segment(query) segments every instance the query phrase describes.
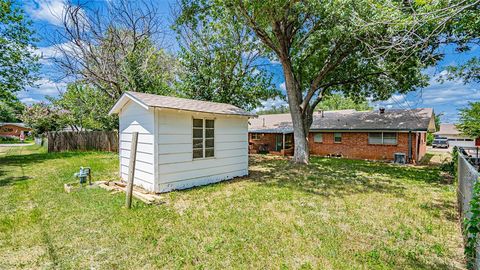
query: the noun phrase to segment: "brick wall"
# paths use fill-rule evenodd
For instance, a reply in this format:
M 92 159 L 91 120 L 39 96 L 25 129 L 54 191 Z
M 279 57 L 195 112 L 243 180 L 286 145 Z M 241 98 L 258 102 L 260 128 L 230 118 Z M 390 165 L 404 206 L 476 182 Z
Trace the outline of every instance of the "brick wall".
M 341 155 L 346 158 L 357 159 L 384 160 L 393 160 L 395 152 L 405 153 L 408 158 L 408 133 L 397 133 L 397 145 L 388 145 L 368 144 L 368 132 L 342 132 L 342 143 L 334 143 L 334 132 L 323 132 L 323 142 L 319 143 L 314 142 L 314 134 L 313 132 L 309 134 L 309 141 L 310 153 L 313 155 L 320 155 L 324 156 L 329 155 Z M 412 133 L 412 143 L 413 147 L 412 156 L 414 160 L 417 160 L 416 153 L 416 134 Z M 426 150 L 426 145 L 425 150 L 421 150 L 420 156 L 422 156 Z
M 395 152 L 405 153 L 408 158 L 408 133 L 397 133 L 397 145 L 381 145 L 368 143 L 368 132 L 342 132 L 342 143 L 334 143 L 334 132 L 322 132 L 323 141 L 320 143 L 314 142 L 314 137 L 315 133 L 311 132 L 308 137 L 310 152 L 313 155 L 327 156 L 325 155 L 341 155 L 346 158 L 357 159 L 382 160 L 393 160 Z M 276 134 L 266 133 L 268 134 L 261 134 L 259 140 L 254 140 L 252 134 L 249 134 L 249 153 L 258 153 L 259 146 L 266 143 L 271 154 L 282 154 L 284 153 L 274 151 L 276 142 L 275 138 Z M 426 133 L 412 133 L 412 157 L 416 162 L 426 154 Z M 417 158 L 417 139 L 420 146 Z M 292 155 L 293 150 L 286 153 Z
M 427 149 L 426 140 L 426 132 L 422 132 L 420 133 L 415 133 L 417 134 L 415 135 L 420 137 L 420 139 L 419 156 L 417 157 L 416 158 L 417 161 L 421 160 L 426 153 Z
M 276 134 L 271 133 L 259 134 L 259 139 L 253 139 L 253 134 L 249 132 L 249 152 L 252 153 L 258 153 L 259 147 L 266 144 L 269 151 L 273 151 L 275 150 Z

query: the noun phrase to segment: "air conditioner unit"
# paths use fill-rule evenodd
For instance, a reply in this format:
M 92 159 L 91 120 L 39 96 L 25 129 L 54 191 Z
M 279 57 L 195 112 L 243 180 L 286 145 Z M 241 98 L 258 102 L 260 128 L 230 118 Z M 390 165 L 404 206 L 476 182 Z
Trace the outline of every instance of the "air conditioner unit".
M 406 154 L 404 153 L 394 153 L 394 163 L 397 164 L 406 164 Z

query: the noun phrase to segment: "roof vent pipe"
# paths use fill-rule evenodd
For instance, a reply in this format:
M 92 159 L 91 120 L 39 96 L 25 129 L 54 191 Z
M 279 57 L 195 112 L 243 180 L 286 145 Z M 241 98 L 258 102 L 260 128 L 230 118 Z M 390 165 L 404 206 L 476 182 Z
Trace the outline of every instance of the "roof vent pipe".
M 266 127 L 265 118 L 266 117 L 261 118 L 263 119 L 263 127 Z
M 379 108 L 379 110 L 380 114 L 384 114 L 385 113 L 385 109 L 386 108 L 383 107 Z

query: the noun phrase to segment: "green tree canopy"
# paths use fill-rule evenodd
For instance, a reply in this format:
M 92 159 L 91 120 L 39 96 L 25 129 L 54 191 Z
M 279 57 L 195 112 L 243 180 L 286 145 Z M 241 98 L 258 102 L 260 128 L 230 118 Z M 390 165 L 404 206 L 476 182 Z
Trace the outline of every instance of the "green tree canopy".
M 77 83 L 72 83 L 67 86 L 67 90 L 57 98 L 50 98 L 52 105 L 58 111 L 63 112 L 60 114 L 59 121 L 62 126 L 70 126 L 72 130 L 80 131 L 83 130 L 112 130 L 118 128 L 118 116 L 109 116 L 108 113 L 113 105 L 112 99 L 102 91 L 90 86 Z
M 461 110 L 460 115 L 459 123 L 457 124 L 457 128 L 466 135 L 470 136 L 474 138 L 480 138 L 480 102 L 470 102 L 468 107 Z
M 261 101 L 278 96 L 281 92 L 271 83 L 272 75 L 265 70 L 265 60 L 260 59 L 265 50 L 263 46 L 252 39 L 252 31 L 240 22 L 236 17 L 224 12 L 221 6 L 211 5 L 205 9 L 206 1 L 200 4 L 194 3 L 187 0 L 181 0 L 180 5 L 180 12 L 177 17 L 174 27 L 178 35 L 178 39 L 181 45 L 179 56 L 182 68 L 178 85 L 184 95 L 190 98 L 217 102 L 228 103 L 238 106 L 247 110 L 251 110 L 261 105 Z
M 442 43 L 449 44 L 454 44 L 456 47 L 456 51 L 460 53 L 472 51 L 473 48 L 480 46 L 480 1 L 476 0 L 463 0 L 461 4 L 460 10 L 452 14 L 447 22 L 446 27 L 444 40 L 442 40 Z M 477 56 L 473 56 L 463 63 L 459 63 L 458 65 L 453 65 L 446 67 L 449 72 L 447 79 L 462 78 L 466 82 L 480 82 L 480 58 Z
M 51 131 L 56 131 L 62 128 L 61 117 L 62 113 L 51 105 L 43 102 L 37 103 L 31 106 L 26 107 L 21 117 L 22 121 L 33 129 L 34 133 L 40 135 L 46 132 Z
M 338 110 L 353 109 L 359 111 L 373 110 L 374 107 L 370 106 L 367 100 L 363 98 L 357 99 L 357 100 L 351 97 L 346 97 L 339 93 L 334 93 L 328 96 L 327 96 L 317 105 L 316 109 L 319 110 L 329 111 L 330 110 Z
M 235 18 L 256 34 L 252 37 L 266 48 L 264 56 L 280 62 L 285 79 L 286 91 L 294 129 L 295 148 L 294 161 L 300 163 L 308 163 L 308 148 L 307 137 L 312 121 L 313 111 L 328 93 L 338 91 L 348 96 L 363 97 L 371 97 L 375 100 L 386 99 L 396 92 L 405 93 L 427 84 L 427 78 L 421 72 L 424 67 L 434 64 L 439 57 L 436 52 L 438 34 L 436 28 L 438 20 L 435 12 L 443 7 L 444 2 L 419 1 L 382 1 L 360 0 L 334 1 L 287 1 L 267 0 L 263 1 L 243 0 L 190 0 L 190 5 L 205 9 L 215 6 L 227 15 Z M 226 24 L 217 27 L 219 33 L 229 31 L 230 25 Z
M 3 111 L 8 110 L 15 110 L 17 98 L 15 93 L 23 89 L 27 86 L 33 84 L 36 79 L 36 72 L 38 69 L 38 57 L 33 53 L 34 45 L 33 44 L 36 40 L 33 36 L 34 32 L 31 28 L 31 23 L 25 16 L 24 12 L 10 0 L 0 0 L 0 100 L 2 104 Z M 6 106 L 13 106 L 10 109 L 6 109 Z
M 16 122 L 21 121 L 19 117 L 24 109 L 25 106 L 20 101 L 16 100 L 17 101 L 12 101 L 6 102 L 0 101 L 0 122 Z

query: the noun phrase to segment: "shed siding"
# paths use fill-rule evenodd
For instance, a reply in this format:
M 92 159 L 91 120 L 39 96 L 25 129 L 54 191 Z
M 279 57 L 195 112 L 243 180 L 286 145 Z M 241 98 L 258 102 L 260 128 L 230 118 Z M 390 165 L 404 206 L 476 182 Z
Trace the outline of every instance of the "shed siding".
M 248 118 L 244 117 L 227 116 L 187 112 L 164 110 L 159 110 L 157 118 L 158 120 L 158 164 L 159 186 L 158 191 L 163 192 L 216 182 L 248 174 Z M 215 158 L 197 159 L 193 160 L 192 153 L 192 118 L 215 118 Z
M 154 167 L 154 115 L 153 110 L 147 110 L 134 102 L 129 101 L 122 109 L 119 115 L 120 123 L 120 145 L 119 149 L 120 167 L 120 174 L 122 179 L 126 181 L 128 178 L 128 169 L 130 157 L 131 141 L 133 132 L 139 132 L 135 168 L 135 176 L 134 183 L 148 190 L 153 191 L 155 186 Z

